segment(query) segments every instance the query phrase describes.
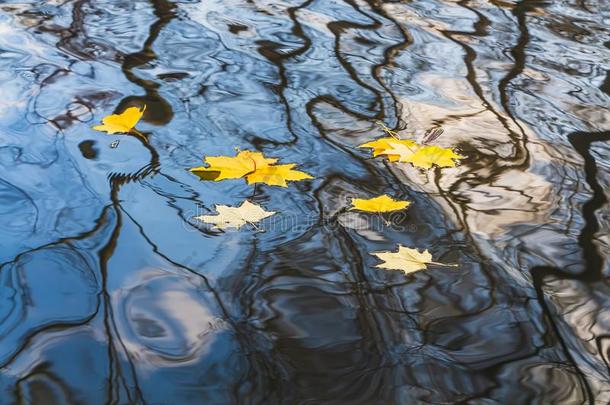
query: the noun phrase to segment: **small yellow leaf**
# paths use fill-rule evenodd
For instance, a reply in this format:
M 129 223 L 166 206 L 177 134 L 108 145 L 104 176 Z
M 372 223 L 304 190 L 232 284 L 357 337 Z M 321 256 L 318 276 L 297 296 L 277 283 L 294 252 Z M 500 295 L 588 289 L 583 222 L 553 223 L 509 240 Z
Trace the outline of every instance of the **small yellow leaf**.
M 217 229 L 236 228 L 238 229 L 247 223 L 254 224 L 276 213 L 274 212 L 268 212 L 258 205 L 251 203 L 246 199 L 239 207 L 232 207 L 224 205 L 216 205 L 215 207 L 218 213 L 217 215 L 210 215 L 195 217 L 195 219 L 214 224 L 213 228 Z
M 352 206 L 349 210 L 358 210 L 368 212 L 389 212 L 403 209 L 407 207 L 411 204 L 409 201 L 393 200 L 389 195 L 383 195 L 369 199 L 359 199 L 355 198 L 351 200 Z
M 246 177 L 248 184 L 259 183 L 263 183 L 276 186 L 287 187 L 287 181 L 295 181 L 307 179 L 311 179 L 313 177 L 304 172 L 292 169 L 297 165 L 293 164 L 287 164 L 283 165 L 268 165 L 257 169 Z
M 386 155 L 390 161 L 398 161 L 400 153 L 388 153 L 389 150 L 396 149 L 396 145 L 400 145 L 407 150 L 410 150 L 414 153 L 419 147 L 415 141 L 411 140 L 401 140 L 396 138 L 390 137 L 386 137 L 362 144 L 357 147 L 362 148 L 372 148 L 374 157 L 381 155 Z
M 198 175 L 201 179 L 219 181 L 226 179 L 234 179 L 241 178 L 253 172 L 259 168 L 265 167 L 276 162 L 278 159 L 273 159 L 265 158 L 261 152 L 241 151 L 235 157 L 223 156 L 218 156 L 206 157 L 204 161 L 208 166 L 191 168 L 190 171 Z
M 104 117 L 102 120 L 103 125 L 99 125 L 92 127 L 94 130 L 105 131 L 109 134 L 120 133 L 129 133 L 135 126 L 141 118 L 146 108 L 146 104 L 142 108 L 134 107 L 129 107 L 120 114 L 114 114 Z
M 408 162 L 417 167 L 428 169 L 435 165 L 442 167 L 455 167 L 456 164 L 454 159 L 462 159 L 465 157 L 456 153 L 450 148 L 444 148 L 437 146 L 424 146 L 420 148 L 414 153 L 407 151 L 400 145 L 393 145 L 394 149 L 389 150 L 388 153 L 394 153 L 400 156 L 399 157 L 398 162 Z
M 378 265 L 375 267 L 393 270 L 399 270 L 407 274 L 418 271 L 418 270 L 427 269 L 427 265 L 430 264 L 453 267 L 457 267 L 457 264 L 447 264 L 437 263 L 432 261 L 432 255 L 426 250 L 420 252 L 416 249 L 408 248 L 399 244 L 397 252 L 386 251 L 370 253 L 385 262 Z

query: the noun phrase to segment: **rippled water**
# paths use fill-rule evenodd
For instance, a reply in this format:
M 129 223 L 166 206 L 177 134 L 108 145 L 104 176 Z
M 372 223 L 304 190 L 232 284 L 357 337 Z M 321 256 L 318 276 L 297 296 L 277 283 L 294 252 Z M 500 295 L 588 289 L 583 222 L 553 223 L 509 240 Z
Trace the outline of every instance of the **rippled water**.
M 377 1 L 345 0 L 269 1 L 249 0 L 167 1 L 22 0 L 0 3 L 0 400 L 2 404 L 293 404 L 449 404 L 601 404 L 610 402 L 609 229 L 610 141 L 609 17 L 602 1 Z M 296 164 L 316 178 L 285 187 L 249 186 L 239 181 L 203 182 L 184 169 L 200 165 L 203 155 L 233 154 L 235 148 L 257 150 Z M 445 128 L 437 144 L 456 147 L 468 157 L 458 168 L 425 172 L 375 159 L 356 145 L 382 135 L 376 120 L 416 138 L 432 127 Z M 192 217 L 213 212 L 215 204 L 234 205 L 247 198 L 280 213 L 259 232 L 252 228 L 223 233 L 210 230 Z M 459 270 L 437 267 L 411 275 L 377 269 L 372 251 L 393 250 L 397 243 L 430 250 L 438 261 L 460 264 Z M 407 215 L 391 226 L 344 210 L 349 197 L 368 197 L 383 193 L 413 201 Z M 149 107 L 138 128 L 149 136 L 149 143 L 135 136 L 108 135 L 89 129 L 104 116 L 144 102 Z

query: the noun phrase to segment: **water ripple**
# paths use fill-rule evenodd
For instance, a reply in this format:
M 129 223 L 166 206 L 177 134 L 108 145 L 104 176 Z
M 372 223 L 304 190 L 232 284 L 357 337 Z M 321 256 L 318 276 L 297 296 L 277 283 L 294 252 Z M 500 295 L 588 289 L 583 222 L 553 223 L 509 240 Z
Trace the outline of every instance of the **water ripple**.
M 608 29 L 601 5 L 594 2 L 494 1 L 298 1 L 188 0 L 112 1 L 5 2 L 0 7 L 0 264 L 1 403 L 184 404 L 215 403 L 606 403 L 610 402 L 608 344 L 608 185 L 609 96 Z M 201 164 L 202 155 L 232 154 L 236 148 L 254 150 L 297 164 L 316 178 L 285 189 L 247 186 L 242 182 L 201 182 L 184 168 Z M 423 172 L 373 159 L 355 146 L 381 134 L 376 120 L 414 138 L 439 125 L 446 131 L 437 144 L 459 148 L 467 158 L 456 168 Z M 258 231 L 214 232 L 193 218 L 214 211 L 214 204 L 235 204 L 246 197 L 278 213 Z M 436 268 L 410 275 L 379 271 L 371 251 L 393 249 L 396 243 L 430 249 L 439 261 L 461 265 L 458 271 Z M 350 198 L 385 193 L 414 201 L 405 215 L 392 218 L 394 226 L 345 210 Z M 144 136 L 105 135 L 89 129 L 106 115 L 142 103 L 148 106 L 139 128 Z

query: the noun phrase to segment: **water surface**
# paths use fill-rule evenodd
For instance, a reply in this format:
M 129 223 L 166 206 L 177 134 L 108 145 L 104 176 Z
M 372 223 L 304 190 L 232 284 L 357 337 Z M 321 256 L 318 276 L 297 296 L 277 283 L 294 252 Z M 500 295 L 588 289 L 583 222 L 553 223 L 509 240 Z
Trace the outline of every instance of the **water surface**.
M 608 18 L 598 1 L 379 1 L 341 0 L 275 1 L 243 0 L 175 1 L 22 0 L 0 3 L 0 403 L 5 404 L 448 404 L 600 404 L 610 402 L 608 288 L 610 241 L 609 181 L 610 62 Z M 203 182 L 184 169 L 200 165 L 203 155 L 233 155 L 236 149 L 261 151 L 314 175 L 314 180 L 292 183 L 289 187 L 249 186 L 242 181 Z M 377 120 L 408 137 L 420 138 L 429 128 L 445 128 L 436 145 L 458 148 L 467 158 L 456 168 L 425 172 L 373 158 L 357 145 L 382 135 Z M 213 213 L 215 204 L 235 205 L 247 198 L 279 214 L 257 228 L 220 233 L 192 218 Z M 372 251 L 393 250 L 398 243 L 431 251 L 438 262 L 459 263 L 459 269 L 436 267 L 411 275 L 377 269 Z M 413 202 L 405 215 L 392 217 L 391 226 L 370 216 L 345 212 L 350 198 L 385 194 Z M 148 107 L 138 128 L 149 137 L 104 134 L 89 129 L 106 115 L 143 103 Z

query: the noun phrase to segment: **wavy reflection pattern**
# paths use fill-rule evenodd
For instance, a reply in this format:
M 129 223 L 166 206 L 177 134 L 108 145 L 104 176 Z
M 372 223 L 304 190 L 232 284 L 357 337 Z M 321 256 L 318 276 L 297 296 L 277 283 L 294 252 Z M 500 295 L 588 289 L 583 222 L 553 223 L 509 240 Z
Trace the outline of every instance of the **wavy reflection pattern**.
M 0 304 L 0 403 L 122 404 L 329 403 L 609 403 L 608 265 L 610 224 L 607 213 L 609 116 L 608 35 L 601 3 L 479 0 L 398 2 L 371 0 L 258 1 L 254 0 L 64 1 L 3 2 L 0 6 Z M 201 155 L 230 154 L 235 148 L 259 150 L 298 164 L 317 179 L 283 188 L 252 188 L 238 182 L 202 183 L 183 169 L 200 163 Z M 443 126 L 442 146 L 458 145 L 468 158 L 460 167 L 426 173 L 370 159 L 354 146 L 379 134 L 375 120 L 418 137 L 433 126 Z M 259 232 L 214 233 L 191 219 L 218 204 L 235 204 L 246 197 L 280 213 Z M 460 263 L 460 271 L 435 269 L 410 276 L 376 270 L 370 251 L 392 249 L 396 242 L 431 249 L 439 261 Z M 370 218 L 344 212 L 349 197 L 388 193 L 414 202 L 397 226 L 371 226 Z M 148 107 L 142 123 L 143 137 L 110 137 L 88 129 L 105 114 L 145 102 Z

